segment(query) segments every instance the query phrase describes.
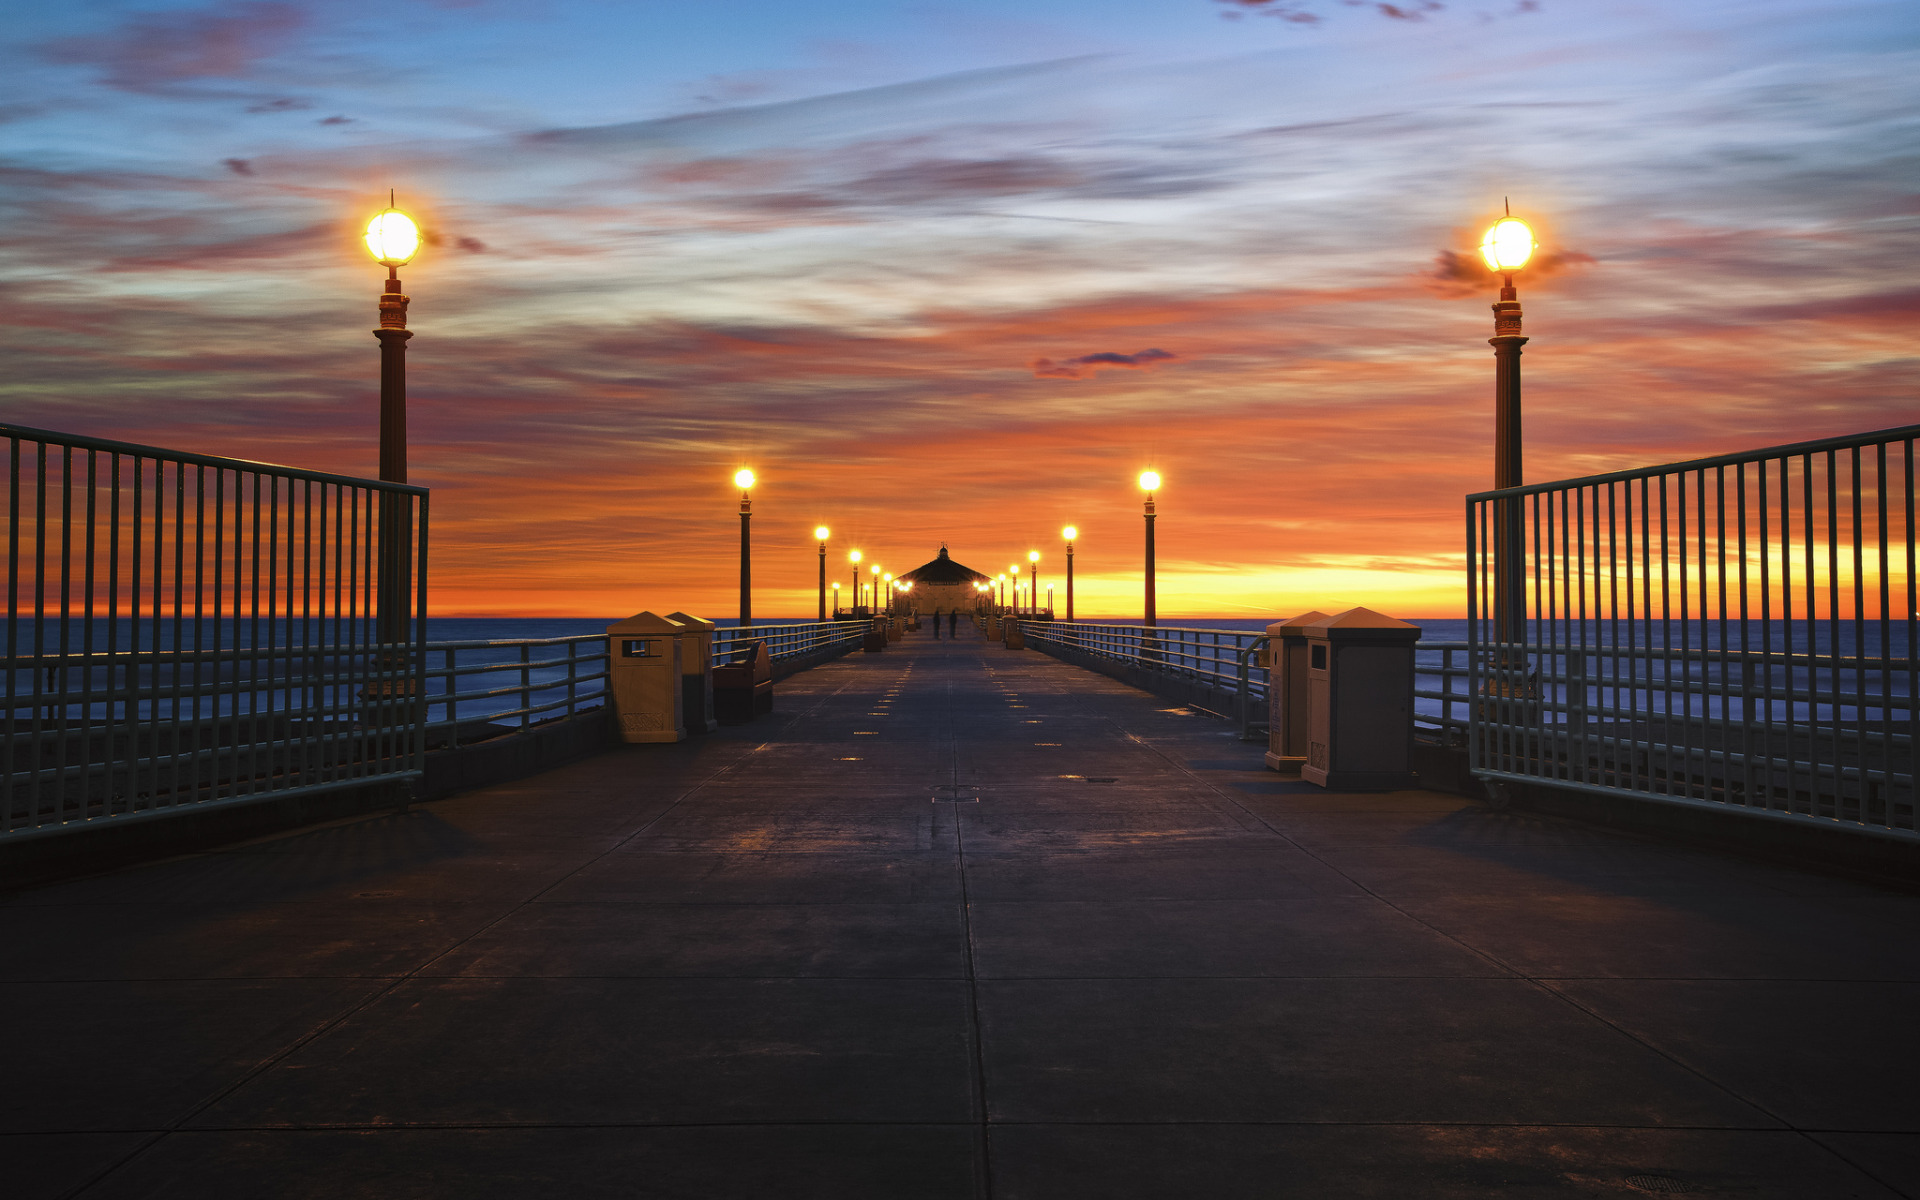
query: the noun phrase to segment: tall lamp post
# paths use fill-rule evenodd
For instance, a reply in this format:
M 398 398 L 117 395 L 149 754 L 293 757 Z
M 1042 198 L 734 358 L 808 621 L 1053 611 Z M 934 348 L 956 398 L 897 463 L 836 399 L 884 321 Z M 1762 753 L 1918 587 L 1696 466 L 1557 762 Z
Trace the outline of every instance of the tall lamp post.
M 855 610 L 860 606 L 861 590 L 859 565 L 862 559 L 862 552 L 856 549 L 849 552 L 849 560 L 852 565 L 852 606 Z
M 750 491 L 755 482 L 755 474 L 750 470 L 744 468 L 735 473 L 734 483 L 742 489 L 740 505 L 740 570 L 739 623 L 741 627 L 751 626 L 750 583 L 750 520 L 751 516 Z
M 1032 615 L 1037 618 L 1039 614 L 1040 586 L 1038 581 L 1040 554 L 1037 550 L 1031 550 L 1028 556 L 1030 564 L 1030 576 L 1029 591 L 1032 608 Z
M 880 604 L 879 599 L 879 576 L 882 570 L 878 564 L 870 564 L 870 572 L 869 595 L 872 615 L 879 615 Z
M 827 540 L 830 534 L 830 529 L 824 525 L 818 527 L 813 531 L 818 543 L 819 571 L 819 620 L 823 622 L 827 619 L 826 601 L 827 597 L 826 563 L 827 547 Z
M 421 240 L 415 221 L 396 207 L 390 190 L 390 205 L 370 219 L 363 238 L 371 256 L 389 271 L 379 303 L 379 328 L 373 331 L 380 344 L 379 478 L 385 482 L 408 482 L 406 403 L 406 342 L 413 336 L 406 326 L 408 301 L 396 272 L 416 255 Z M 378 516 L 381 542 L 377 624 L 379 641 L 391 645 L 407 642 L 410 584 L 411 500 L 382 492 Z
M 890 572 L 882 572 L 882 582 L 885 598 L 885 608 L 888 615 L 893 615 L 895 598 L 893 588 L 893 577 Z
M 1004 613 L 1006 605 L 1006 590 L 1007 576 L 1005 572 L 997 574 L 998 594 L 996 605 L 1000 612 Z
M 1525 265 L 1538 245 L 1528 224 L 1508 214 L 1489 228 L 1479 249 L 1488 268 L 1504 276 L 1499 301 L 1492 306 L 1496 333 L 1490 340 L 1496 360 L 1495 422 L 1495 489 L 1518 487 L 1522 482 L 1521 348 L 1529 339 L 1522 335 L 1522 311 L 1513 282 L 1513 273 Z M 1503 499 L 1496 503 L 1494 548 L 1495 562 L 1494 614 L 1496 639 L 1504 644 L 1524 642 L 1525 588 L 1523 513 L 1518 499 Z
M 1074 618 L 1074 595 L 1073 576 L 1074 542 L 1077 536 L 1077 527 L 1069 525 L 1061 530 L 1066 546 L 1066 620 L 1071 623 Z
M 1155 532 L 1156 516 L 1154 494 L 1161 484 L 1161 478 L 1156 471 L 1149 470 L 1141 473 L 1138 480 L 1139 485 L 1146 494 L 1144 504 L 1144 625 L 1151 627 L 1156 626 Z
M 1022 615 L 1020 597 L 1021 589 L 1019 576 L 1020 566 L 1016 563 L 1009 566 L 1009 573 L 1011 577 L 1010 586 L 1012 597 L 1013 612 L 1016 619 Z
M 832 584 L 833 611 L 835 619 L 838 620 L 841 609 L 840 602 L 840 585 L 836 579 Z

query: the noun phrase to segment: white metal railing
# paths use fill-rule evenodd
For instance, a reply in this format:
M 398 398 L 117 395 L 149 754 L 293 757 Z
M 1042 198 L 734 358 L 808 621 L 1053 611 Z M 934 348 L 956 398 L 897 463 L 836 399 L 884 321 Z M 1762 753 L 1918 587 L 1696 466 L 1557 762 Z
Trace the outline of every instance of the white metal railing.
M 715 631 L 713 656 L 716 666 L 734 661 L 748 642 L 766 641 L 772 659 L 777 662 L 850 647 L 862 641 L 872 622 L 867 619 L 856 620 L 722 627 Z
M 434 641 L 426 643 L 427 730 L 431 747 L 440 748 L 499 735 L 510 727 L 521 730 L 540 721 L 571 717 L 605 704 L 608 671 L 607 637 L 602 634 L 527 639 Z
M 549 720 L 569 718 L 605 705 L 609 671 L 607 639 L 603 633 L 534 639 L 437 641 L 426 643 L 428 667 L 425 671 L 430 745 L 439 748 L 484 739 Z M 863 640 L 869 620 L 722 627 L 715 630 L 712 657 L 715 666 L 733 662 L 751 642 L 766 641 L 773 661 L 782 662 L 849 647 Z
M 1255 659 L 1268 642 L 1267 634 L 1253 631 L 1022 620 L 1021 631 L 1030 644 L 1049 645 L 1107 660 L 1219 693 L 1223 714 L 1236 718 L 1244 741 L 1265 730 L 1271 672 Z M 1470 692 L 1465 685 L 1471 675 L 1467 641 L 1420 641 L 1416 646 L 1414 731 L 1421 739 L 1448 745 L 1461 745 L 1470 720 Z

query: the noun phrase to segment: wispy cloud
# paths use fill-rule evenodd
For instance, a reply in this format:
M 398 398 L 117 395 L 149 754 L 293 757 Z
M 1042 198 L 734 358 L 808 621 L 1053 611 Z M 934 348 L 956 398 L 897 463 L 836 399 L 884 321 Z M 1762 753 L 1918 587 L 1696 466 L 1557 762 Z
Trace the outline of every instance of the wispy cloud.
M 161 93 L 176 85 L 207 79 L 249 78 L 263 61 L 283 51 L 308 21 L 304 10 L 281 0 L 231 0 L 204 8 L 131 14 L 120 27 L 107 33 L 62 38 L 42 44 L 41 53 L 51 62 L 98 67 L 101 81 L 113 88 L 136 93 Z M 278 100 L 248 111 L 274 111 Z

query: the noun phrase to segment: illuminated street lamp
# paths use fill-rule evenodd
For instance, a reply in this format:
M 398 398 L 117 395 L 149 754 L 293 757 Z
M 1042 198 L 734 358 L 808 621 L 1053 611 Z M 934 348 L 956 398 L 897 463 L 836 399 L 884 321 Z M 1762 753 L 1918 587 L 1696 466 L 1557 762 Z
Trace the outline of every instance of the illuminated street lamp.
M 1144 624 L 1150 627 L 1157 626 L 1155 586 L 1155 524 L 1156 516 L 1154 494 L 1161 484 L 1161 477 L 1152 469 L 1141 473 L 1138 479 L 1139 486 L 1146 494 L 1144 504 L 1145 537 L 1144 546 Z
M 755 482 L 755 474 L 749 469 L 744 468 L 736 472 L 733 482 L 742 489 L 740 505 L 740 573 L 739 626 L 744 627 L 751 625 L 750 586 L 750 490 Z
M 1074 557 L 1074 543 L 1078 532 L 1075 526 L 1070 525 L 1063 528 L 1062 535 L 1066 545 L 1066 620 L 1070 622 L 1074 619 L 1073 561 Z
M 1031 550 L 1028 556 L 1030 564 L 1030 585 L 1029 592 L 1032 603 L 1032 615 L 1037 617 L 1039 613 L 1038 604 L 1040 596 L 1040 586 L 1038 581 L 1040 554 L 1037 550 Z
M 998 591 L 997 607 L 1001 612 L 1005 612 L 1007 574 L 1003 572 L 997 575 Z
M 1011 577 L 1012 607 L 1015 618 L 1021 617 L 1020 595 L 1021 591 L 1019 576 L 1021 567 L 1017 564 L 1010 564 L 1009 571 Z
M 833 610 L 836 621 L 839 617 L 841 607 L 839 603 L 840 597 L 840 585 L 836 579 L 832 584 L 832 588 Z
M 379 479 L 404 485 L 408 478 L 405 345 L 412 335 L 405 324 L 409 297 L 403 293 L 397 270 L 416 256 L 421 240 L 416 222 L 397 208 L 391 190 L 389 207 L 371 217 L 363 237 L 370 255 L 389 272 L 379 303 L 379 327 L 373 333 L 380 345 Z M 379 505 L 380 538 L 377 637 L 387 645 L 407 642 L 411 587 L 410 536 L 412 521 L 412 498 L 382 493 Z
M 1488 229 L 1479 250 L 1489 269 L 1504 276 L 1499 301 L 1492 306 L 1495 317 L 1495 335 L 1489 339 L 1496 357 L 1495 466 L 1495 489 L 1518 487 L 1523 481 L 1520 348 L 1530 339 L 1522 335 L 1522 312 L 1512 274 L 1526 265 L 1537 247 L 1532 230 L 1524 221 L 1511 217 L 1510 212 Z M 1501 500 L 1495 505 L 1495 582 L 1494 595 L 1496 640 L 1503 642 L 1521 642 L 1525 615 L 1522 516 L 1518 500 Z
M 818 544 L 819 568 L 819 620 L 823 622 L 827 619 L 826 612 L 826 595 L 827 591 L 826 568 L 827 540 L 830 534 L 830 529 L 822 524 L 813 531 Z
M 878 577 L 881 572 L 881 567 L 877 564 L 870 564 L 870 577 L 869 592 L 872 611 L 877 614 L 880 606 L 879 595 L 879 582 Z
M 890 615 L 894 608 L 893 577 L 890 572 L 882 572 L 882 580 L 885 590 L 885 608 Z
M 857 609 L 860 604 L 861 592 L 859 566 L 862 559 L 862 552 L 856 549 L 850 552 L 849 560 L 852 565 L 852 606 Z

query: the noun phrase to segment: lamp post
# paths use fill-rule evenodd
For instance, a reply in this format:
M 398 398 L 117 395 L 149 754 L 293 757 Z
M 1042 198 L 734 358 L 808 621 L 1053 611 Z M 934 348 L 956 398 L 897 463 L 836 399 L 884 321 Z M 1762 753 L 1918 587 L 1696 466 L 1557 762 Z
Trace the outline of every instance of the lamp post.
M 364 241 L 374 260 L 389 269 L 379 304 L 379 327 L 373 333 L 380 345 L 379 477 L 383 482 L 406 483 L 408 478 L 406 410 L 406 342 L 414 335 L 405 327 L 409 297 L 403 293 L 397 270 L 415 257 L 421 241 L 416 222 L 396 207 L 391 190 L 389 207 L 376 214 L 366 226 Z M 382 492 L 379 505 L 380 540 L 377 633 L 380 642 L 391 645 L 407 642 L 411 579 L 409 550 L 412 506 L 410 498 Z
M 893 590 L 893 577 L 890 572 L 882 572 L 882 582 L 884 586 L 886 613 L 892 615 L 894 608 L 895 598 Z
M 1038 582 L 1040 554 L 1036 549 L 1029 552 L 1030 572 L 1029 592 L 1032 605 L 1032 615 L 1037 618 L 1039 614 L 1038 604 L 1040 597 L 1040 586 Z
M 750 491 L 755 482 L 755 476 L 751 470 L 743 468 L 735 473 L 734 483 L 742 489 L 740 505 L 740 567 L 739 626 L 744 627 L 751 625 L 750 585 L 750 520 L 751 516 Z
M 830 534 L 830 529 L 823 525 L 813 531 L 818 544 L 819 576 L 819 620 L 823 622 L 827 619 L 826 598 L 827 589 L 826 568 L 827 540 Z
M 855 610 L 860 606 L 860 576 L 859 565 L 862 559 L 862 552 L 856 549 L 849 552 L 849 560 L 852 565 L 852 605 Z
M 832 583 L 833 603 L 833 611 L 835 619 L 838 620 L 841 609 L 839 602 L 840 598 L 840 586 L 837 580 Z
M 882 568 L 877 564 L 870 564 L 870 577 L 869 592 L 872 615 L 879 615 L 880 604 L 879 599 L 879 576 Z
M 1149 470 L 1141 473 L 1138 480 L 1139 486 L 1145 491 L 1144 512 L 1145 537 L 1144 542 L 1144 624 L 1149 627 L 1157 626 L 1156 608 L 1155 551 L 1155 523 L 1156 517 L 1154 493 L 1161 484 L 1161 478 L 1156 471 Z
M 1007 576 L 1004 572 L 997 575 L 998 590 L 997 607 L 1000 612 L 1004 613 L 1006 605 L 1006 588 Z
M 1522 482 L 1521 348 L 1529 339 L 1522 335 L 1522 312 L 1512 274 L 1526 264 L 1537 245 L 1529 225 L 1509 214 L 1489 228 L 1479 249 L 1488 268 L 1504 276 L 1499 301 L 1492 306 L 1495 317 L 1495 335 L 1489 339 L 1496 359 L 1494 488 L 1518 487 Z M 1503 643 L 1524 642 L 1525 605 L 1523 512 L 1518 500 L 1504 499 L 1496 503 L 1494 548 L 1495 562 L 1494 611 L 1496 639 Z
M 1077 527 L 1069 525 L 1061 531 L 1066 545 L 1066 620 L 1070 623 L 1074 618 L 1074 600 L 1073 577 L 1074 542 L 1077 536 Z

